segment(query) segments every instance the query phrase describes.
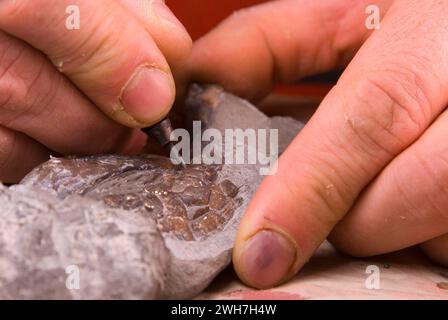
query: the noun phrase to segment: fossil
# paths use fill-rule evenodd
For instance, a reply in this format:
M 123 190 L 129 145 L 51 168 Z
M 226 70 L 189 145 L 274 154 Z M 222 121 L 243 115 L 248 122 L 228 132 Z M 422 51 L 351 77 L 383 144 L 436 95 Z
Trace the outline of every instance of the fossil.
M 111 155 L 84 157 L 54 158 L 34 169 L 18 186 L 0 187 L 0 298 L 20 298 L 103 299 L 115 298 L 136 299 L 191 298 L 201 292 L 221 270 L 229 264 L 234 237 L 241 216 L 262 178 L 257 164 L 230 165 L 226 164 L 207 165 L 193 164 L 183 168 L 173 165 L 168 158 L 152 155 L 144 155 L 132 157 Z M 270 129 L 279 129 L 279 150 L 283 151 L 303 125 L 293 119 L 279 117 L 269 118 L 247 102 L 226 92 L 217 86 L 192 86 L 185 105 L 186 124 L 199 119 L 204 129 L 211 128 L 222 130 L 235 128 Z M 66 270 L 69 266 L 78 272 L 79 288 L 73 289 L 69 282 L 76 278 Z M 247 157 L 257 149 L 247 144 Z

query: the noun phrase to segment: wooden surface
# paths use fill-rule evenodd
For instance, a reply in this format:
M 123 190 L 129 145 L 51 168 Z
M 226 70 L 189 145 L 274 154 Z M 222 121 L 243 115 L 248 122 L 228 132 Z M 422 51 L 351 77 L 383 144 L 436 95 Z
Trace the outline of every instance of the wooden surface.
M 273 289 L 259 291 L 246 287 L 239 281 L 231 268 L 224 271 L 198 299 L 236 299 L 240 300 L 253 299 L 259 300 L 270 299 L 302 300 L 307 299 L 440 299 L 448 300 L 448 269 L 439 267 L 431 263 L 417 248 L 413 248 L 390 254 L 367 259 L 356 259 L 343 256 L 336 252 L 332 246 L 325 242 L 310 261 L 294 279 L 288 283 Z M 366 281 L 370 274 L 366 273 L 367 267 L 372 265 L 377 266 L 379 270 L 379 289 L 367 289 Z

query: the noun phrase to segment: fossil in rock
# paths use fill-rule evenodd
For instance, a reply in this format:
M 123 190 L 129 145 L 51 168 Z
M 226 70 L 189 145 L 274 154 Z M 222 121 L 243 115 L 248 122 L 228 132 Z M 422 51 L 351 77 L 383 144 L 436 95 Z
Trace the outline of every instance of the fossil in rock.
M 136 298 L 140 299 L 163 298 L 190 298 L 202 291 L 219 272 L 229 264 L 234 237 L 239 220 L 262 178 L 257 164 L 243 164 L 189 165 L 185 168 L 179 168 L 166 158 L 150 155 L 131 157 L 107 155 L 87 157 L 54 158 L 34 170 L 17 186 L 0 188 L 0 204 L 3 208 L 0 219 L 0 297 L 17 298 L 66 298 L 81 299 Z M 269 118 L 247 102 L 226 92 L 215 86 L 192 86 L 185 108 L 188 121 L 201 120 L 204 130 L 208 128 L 224 129 L 278 129 L 280 153 L 302 127 L 296 120 L 278 117 Z M 79 269 L 79 289 L 67 288 L 67 266 L 74 266 Z M 246 143 L 248 157 L 251 152 L 258 152 L 255 147 Z

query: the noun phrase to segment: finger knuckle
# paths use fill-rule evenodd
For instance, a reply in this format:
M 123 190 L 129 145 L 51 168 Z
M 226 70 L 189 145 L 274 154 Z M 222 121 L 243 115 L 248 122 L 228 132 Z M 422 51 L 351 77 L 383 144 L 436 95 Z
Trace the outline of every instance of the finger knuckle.
M 15 77 L 8 74 L 0 75 L 0 125 L 7 127 L 11 126 L 13 122 L 27 111 L 25 107 L 24 99 L 26 88 L 24 88 L 23 82 Z
M 430 121 L 431 105 L 425 86 L 426 81 L 420 72 L 396 65 L 383 70 L 367 73 L 358 81 L 354 89 L 354 95 L 358 105 L 354 112 L 348 112 L 348 121 L 352 132 L 363 144 L 368 146 L 373 150 L 377 150 L 391 154 L 395 154 L 405 148 L 418 137 Z
M 45 86 L 43 86 L 42 78 L 46 65 L 44 60 L 39 64 L 33 65 L 28 71 L 26 76 L 17 71 L 16 67 L 21 64 L 27 65 L 28 61 L 23 61 L 25 55 L 21 51 L 7 63 L 5 67 L 1 69 L 0 78 L 0 124 L 4 126 L 9 127 L 18 119 L 24 116 L 32 116 L 41 112 L 43 108 L 51 104 L 49 97 L 54 97 L 55 90 L 45 90 L 45 88 L 55 89 L 54 83 L 49 83 Z M 0 64 L 3 62 L 0 59 Z

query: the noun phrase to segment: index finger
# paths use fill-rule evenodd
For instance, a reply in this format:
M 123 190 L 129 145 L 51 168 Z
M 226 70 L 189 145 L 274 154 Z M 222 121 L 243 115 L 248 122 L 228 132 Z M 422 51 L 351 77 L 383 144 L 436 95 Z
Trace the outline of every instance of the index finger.
M 257 100 L 269 92 L 274 84 L 294 81 L 304 77 L 332 70 L 339 67 L 345 66 L 371 31 L 362 27 L 365 19 L 364 9 L 372 2 L 368 0 L 332 0 L 328 1 L 290 0 L 278 0 L 237 11 L 208 34 L 195 42 L 189 60 L 188 77 L 198 82 L 211 83 L 217 82 L 229 91 L 252 100 Z M 383 13 L 392 0 L 376 1 Z

